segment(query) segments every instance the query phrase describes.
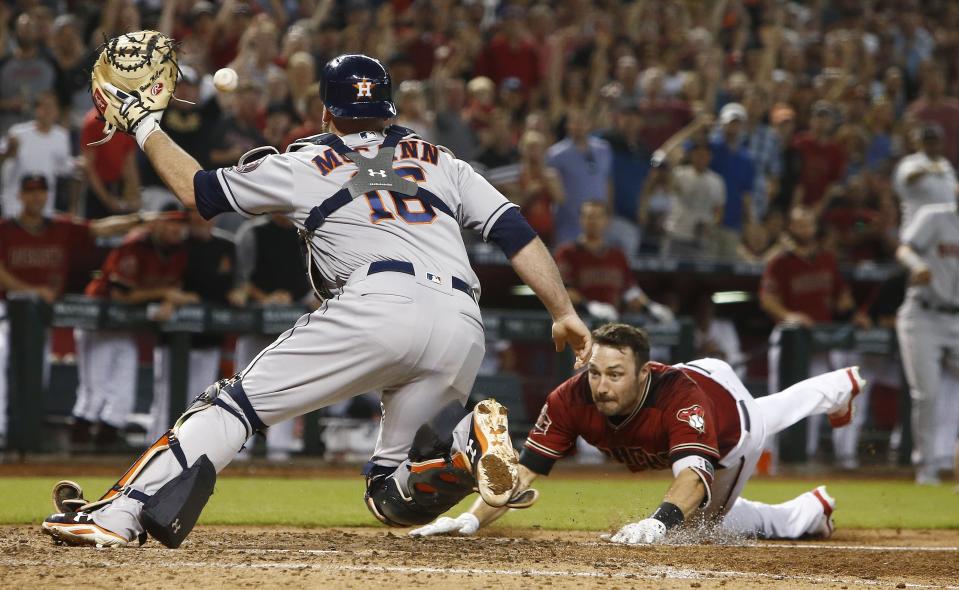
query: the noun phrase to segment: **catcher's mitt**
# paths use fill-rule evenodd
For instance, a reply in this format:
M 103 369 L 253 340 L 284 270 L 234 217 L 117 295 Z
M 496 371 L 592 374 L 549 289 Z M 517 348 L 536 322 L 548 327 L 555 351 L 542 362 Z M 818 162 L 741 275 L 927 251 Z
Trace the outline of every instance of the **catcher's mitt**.
M 162 113 L 173 96 L 178 76 L 178 69 L 175 43 L 170 37 L 155 31 L 139 31 L 124 34 L 110 40 L 103 45 L 92 70 L 91 82 L 93 102 L 105 121 L 104 132 L 105 138 L 90 145 L 96 145 L 108 141 L 116 130 L 132 134 L 140 122 L 152 113 Z

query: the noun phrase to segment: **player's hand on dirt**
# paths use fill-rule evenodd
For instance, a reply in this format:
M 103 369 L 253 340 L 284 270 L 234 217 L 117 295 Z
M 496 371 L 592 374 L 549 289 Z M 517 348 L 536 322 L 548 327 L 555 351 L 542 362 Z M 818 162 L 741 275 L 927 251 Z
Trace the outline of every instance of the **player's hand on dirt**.
M 665 524 L 656 519 L 648 518 L 641 521 L 623 526 L 616 534 L 609 538 L 609 542 L 632 545 L 643 544 L 652 544 L 657 543 L 665 537 L 666 531 Z
M 588 362 L 591 351 L 592 343 L 590 331 L 579 317 L 574 313 L 554 319 L 552 326 L 552 335 L 557 353 L 563 351 L 568 344 L 572 349 L 576 357 L 576 368 L 583 366 Z
M 924 266 L 912 272 L 910 278 L 910 283 L 914 285 L 924 285 L 929 284 L 932 280 L 932 275 L 931 270 L 927 267 Z
M 411 537 L 418 537 L 451 534 L 466 536 L 474 535 L 478 530 L 480 526 L 479 522 L 476 516 L 471 513 L 467 512 L 455 518 L 445 517 L 440 517 L 434 522 L 408 532 Z

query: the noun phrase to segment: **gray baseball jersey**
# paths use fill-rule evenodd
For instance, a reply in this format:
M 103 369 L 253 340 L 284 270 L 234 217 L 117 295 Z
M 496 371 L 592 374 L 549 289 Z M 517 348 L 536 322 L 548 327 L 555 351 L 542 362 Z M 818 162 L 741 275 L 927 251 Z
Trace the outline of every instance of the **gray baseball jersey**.
M 893 178 L 894 189 L 900 200 L 901 216 L 901 235 L 911 223 L 920 208 L 926 205 L 955 203 L 957 184 L 956 174 L 949 160 L 944 157 L 933 160 L 921 151 L 905 156 L 897 165 Z M 927 173 L 910 183 L 906 180 L 915 172 L 929 168 L 938 169 L 936 173 Z
M 479 282 L 471 268 L 461 234 L 461 228 L 480 231 L 485 239 L 496 220 L 511 207 L 516 207 L 468 165 L 429 143 L 411 137 L 400 142 L 396 149 L 394 168 L 399 176 L 413 181 L 436 199 L 403 195 L 383 190 L 370 192 L 353 199 L 323 216 L 323 223 L 313 235 L 310 244 L 314 260 L 327 286 L 335 290 L 342 287 L 355 270 L 373 261 L 389 259 L 408 261 L 421 267 L 463 278 L 479 295 Z M 310 215 L 319 208 L 331 209 L 330 200 L 357 171 L 357 166 L 326 145 L 311 145 L 292 153 L 272 155 L 244 166 L 219 169 L 216 175 L 231 206 L 245 216 L 276 212 L 285 213 L 300 229 L 304 228 Z M 343 143 L 363 155 L 374 156 L 385 137 L 380 133 L 364 132 L 343 137 Z
M 959 378 L 959 268 L 959 214 L 955 200 L 949 204 L 935 204 L 922 207 L 902 234 L 902 241 L 919 253 L 933 275 L 930 285 L 914 285 L 909 287 L 906 298 L 897 315 L 897 335 L 905 374 L 910 387 L 912 429 L 914 440 L 913 459 L 917 466 L 917 481 L 930 482 L 937 480 L 936 468 L 939 461 L 952 455 L 957 434 L 957 422 L 946 419 L 956 403 L 956 387 L 944 387 L 944 370 L 950 371 L 953 380 Z
M 911 286 L 908 291 L 909 298 L 920 298 L 935 305 L 959 306 L 959 214 L 954 196 L 951 204 L 926 205 L 919 210 L 916 217 L 903 233 L 902 240 L 920 254 L 932 273 L 932 281 L 929 285 Z

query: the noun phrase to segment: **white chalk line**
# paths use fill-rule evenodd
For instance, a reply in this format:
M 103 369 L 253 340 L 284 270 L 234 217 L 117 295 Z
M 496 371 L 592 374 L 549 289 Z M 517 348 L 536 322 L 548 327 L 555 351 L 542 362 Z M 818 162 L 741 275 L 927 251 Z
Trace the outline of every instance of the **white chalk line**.
M 896 552 L 959 552 L 959 546 L 893 546 L 871 545 L 848 545 L 813 543 L 806 543 L 752 542 L 754 543 L 724 544 L 711 545 L 711 547 L 738 548 L 756 548 L 767 549 L 774 548 L 832 550 L 879 552 L 887 551 Z M 666 547 L 704 547 L 707 545 L 697 544 L 684 544 L 680 543 L 672 544 L 667 543 L 659 546 Z M 611 543 L 605 542 L 583 542 L 582 545 L 608 547 Z
M 562 578 L 673 579 L 689 580 L 727 578 L 761 578 L 779 581 L 792 581 L 818 583 L 838 583 L 869 586 L 889 585 L 891 580 L 865 579 L 849 579 L 812 576 L 761 573 L 757 572 L 696 570 L 661 566 L 652 566 L 641 572 L 608 572 L 540 569 L 472 568 L 338 564 L 322 564 L 307 562 L 262 563 L 256 564 L 209 561 L 175 561 L 166 566 L 172 569 L 192 568 L 197 569 L 235 569 L 316 570 L 373 573 L 472 575 Z M 85 567 L 95 566 L 108 568 L 117 564 L 101 561 L 96 563 L 92 560 L 39 560 L 0 558 L 0 566 L 19 567 L 31 566 L 54 567 L 70 566 Z M 911 588 L 944 588 L 948 590 L 959 590 L 959 586 L 932 584 L 906 583 L 905 586 Z M 148 564 L 153 567 L 165 564 Z

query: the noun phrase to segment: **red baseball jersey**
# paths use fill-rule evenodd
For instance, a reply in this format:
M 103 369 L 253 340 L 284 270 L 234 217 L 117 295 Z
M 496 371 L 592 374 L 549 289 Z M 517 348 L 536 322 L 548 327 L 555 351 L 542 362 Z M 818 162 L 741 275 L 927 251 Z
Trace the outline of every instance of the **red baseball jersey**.
M 578 435 L 611 458 L 626 465 L 633 472 L 667 468 L 680 459 L 693 455 L 704 457 L 713 464 L 735 447 L 740 438 L 740 415 L 734 398 L 727 390 L 701 373 L 652 362 L 650 376 L 638 407 L 631 415 L 615 421 L 600 413 L 593 403 L 587 371 L 572 377 L 550 393 L 535 426 L 530 432 L 519 462 L 538 474 L 548 474 L 556 460 L 566 456 L 574 447 Z
M 580 292 L 587 300 L 608 303 L 621 309 L 625 292 L 637 285 L 625 255 L 621 249 L 609 246 L 599 253 L 592 252 L 578 242 L 572 242 L 560 246 L 555 253 L 555 259 L 565 285 Z
M 148 232 L 136 231 L 127 238 L 124 243 L 110 252 L 101 269 L 101 274 L 88 284 L 84 294 L 96 297 L 109 297 L 111 288 L 115 288 L 127 290 L 143 288 L 173 287 L 179 286 L 182 282 L 187 262 L 187 249 L 182 246 L 167 248 L 159 248 Z
M 841 275 L 835 258 L 831 253 L 820 250 L 808 258 L 800 256 L 792 251 L 783 252 L 772 259 L 764 270 L 760 288 L 763 293 L 769 293 L 778 297 L 786 308 L 792 311 L 805 313 L 817 322 L 827 322 L 832 321 L 836 302 L 847 285 Z
M 103 138 L 103 124 L 96 109 L 91 109 L 85 116 L 80 137 L 80 146 L 87 146 L 88 153 L 94 157 L 93 167 L 100 180 L 105 183 L 118 182 L 123 177 L 124 163 L 129 155 L 137 151 L 137 144 L 131 136 L 123 133 L 117 133 L 105 144 L 91 147 L 87 145 Z
M 33 286 L 45 286 L 55 291 L 58 296 L 63 292 L 70 268 L 72 254 L 89 250 L 92 246 L 92 237 L 86 224 L 63 215 L 50 219 L 45 219 L 39 230 L 35 232 L 25 228 L 15 219 L 7 219 L 0 221 L 0 262 L 7 271 L 18 279 Z

